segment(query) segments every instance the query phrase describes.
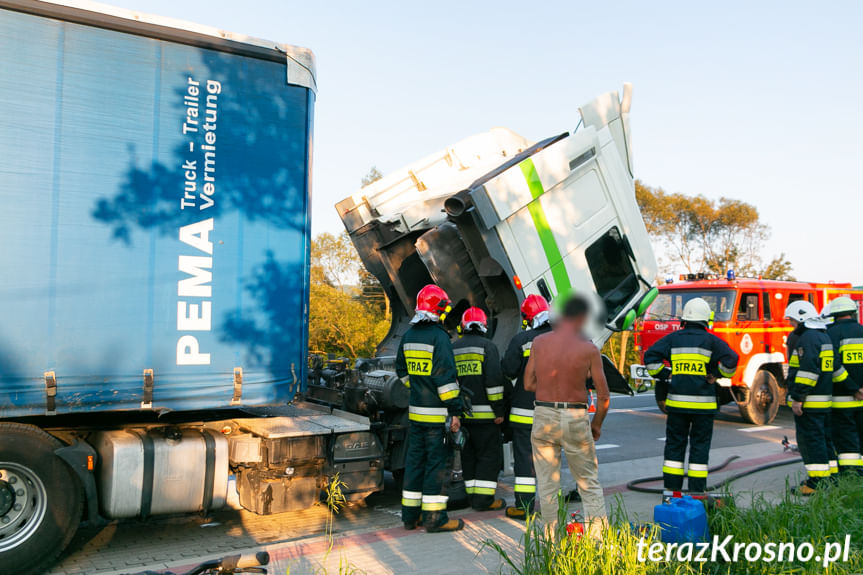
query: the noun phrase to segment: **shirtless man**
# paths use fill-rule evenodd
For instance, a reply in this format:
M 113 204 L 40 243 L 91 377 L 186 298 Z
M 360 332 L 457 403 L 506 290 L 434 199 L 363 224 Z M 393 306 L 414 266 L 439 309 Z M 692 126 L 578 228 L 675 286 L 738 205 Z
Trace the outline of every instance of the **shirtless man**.
M 535 339 L 526 369 L 524 383 L 525 390 L 536 392 L 534 423 L 531 437 L 540 509 L 546 525 L 555 530 L 558 516 L 558 495 L 560 488 L 560 448 L 565 451 L 570 470 L 578 485 L 584 506 L 584 513 L 589 535 L 595 539 L 600 539 L 602 530 L 607 524 L 603 491 L 598 479 L 598 467 L 594 441 L 599 439 L 601 427 L 608 410 L 610 396 L 603 370 L 600 352 L 594 344 L 583 337 L 582 330 L 588 311 L 588 304 L 582 297 L 574 296 L 565 303 L 562 317 L 555 323 L 554 330 Z M 588 415 L 588 393 L 586 385 L 588 378 L 592 378 L 597 394 L 597 408 L 592 424 Z

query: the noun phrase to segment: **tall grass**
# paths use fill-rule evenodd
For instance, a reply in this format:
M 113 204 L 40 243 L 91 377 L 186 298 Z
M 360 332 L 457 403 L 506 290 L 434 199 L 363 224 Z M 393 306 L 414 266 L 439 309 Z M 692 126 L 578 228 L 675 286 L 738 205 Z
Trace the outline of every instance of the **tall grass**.
M 327 485 L 325 492 L 328 514 L 325 527 L 328 540 L 328 547 L 320 564 L 315 567 L 313 571 L 314 575 L 329 575 L 329 571 L 325 565 L 333 550 L 335 542 L 334 531 L 334 525 L 335 517 L 347 503 L 342 490 L 347 485 L 341 481 L 337 472 Z M 342 552 L 339 557 L 338 575 L 366 575 L 366 572 L 352 564 Z M 286 575 L 291 575 L 291 570 L 288 566 Z
M 732 534 L 736 543 L 809 542 L 815 547 L 816 555 L 822 553 L 826 543 L 844 542 L 847 534 L 851 537 L 851 552 L 848 562 L 837 562 L 825 569 L 820 561 L 748 562 L 741 556 L 738 562 L 695 562 L 638 560 L 638 543 L 643 536 L 648 543 L 659 541 L 659 532 L 656 526 L 636 531 L 629 523 L 621 500 L 617 501 L 601 543 L 567 537 L 565 530 L 566 511 L 562 501 L 559 513 L 558 530 L 550 532 L 536 519 L 529 519 L 523 541 L 523 554 L 512 558 L 503 547 L 492 541 L 485 541 L 482 547 L 494 550 L 502 560 L 501 572 L 516 575 L 688 575 L 695 574 L 718 575 L 763 575 L 828 573 L 832 575 L 863 574 L 863 478 L 842 478 L 837 484 L 806 499 L 786 494 L 780 503 L 772 504 L 761 494 L 753 495 L 744 507 L 731 503 L 709 512 L 710 533 L 721 538 Z

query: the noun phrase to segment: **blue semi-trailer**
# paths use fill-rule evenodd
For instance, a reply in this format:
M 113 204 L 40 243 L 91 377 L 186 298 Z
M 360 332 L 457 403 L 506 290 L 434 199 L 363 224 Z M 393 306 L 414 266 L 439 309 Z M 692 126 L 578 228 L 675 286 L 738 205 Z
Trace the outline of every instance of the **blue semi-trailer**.
M 90 3 L 0 0 L 0 433 L 0 573 L 40 573 L 67 544 L 80 522 L 216 509 L 226 503 L 229 476 L 234 475 L 241 505 L 255 512 L 270 513 L 312 505 L 325 478 L 337 468 L 356 497 L 380 488 L 382 477 L 379 448 L 364 417 L 286 404 L 305 388 L 310 244 L 310 171 L 315 84 L 314 60 L 311 51 Z

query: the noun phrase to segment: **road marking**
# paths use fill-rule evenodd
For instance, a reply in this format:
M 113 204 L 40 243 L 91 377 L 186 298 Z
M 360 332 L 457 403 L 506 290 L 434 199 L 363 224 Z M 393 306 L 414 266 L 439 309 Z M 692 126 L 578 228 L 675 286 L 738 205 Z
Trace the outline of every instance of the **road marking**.
M 659 408 L 654 406 L 644 406 L 646 407 L 624 408 L 619 408 L 609 409 L 608 413 L 628 413 L 632 412 L 655 411 L 659 411 Z
M 769 425 L 763 425 L 765 426 L 760 426 L 744 428 L 739 428 L 739 432 L 740 431 L 747 433 L 766 431 L 770 430 L 781 429 L 781 426 Z
M 606 449 L 617 448 L 621 446 L 614 444 L 599 444 L 594 446 L 596 450 Z
M 612 396 L 612 400 L 633 399 L 645 397 L 654 397 L 656 393 L 637 393 L 631 396 L 627 395 L 616 395 Z
M 666 439 L 666 437 L 665 436 L 657 438 L 658 441 L 665 441 Z

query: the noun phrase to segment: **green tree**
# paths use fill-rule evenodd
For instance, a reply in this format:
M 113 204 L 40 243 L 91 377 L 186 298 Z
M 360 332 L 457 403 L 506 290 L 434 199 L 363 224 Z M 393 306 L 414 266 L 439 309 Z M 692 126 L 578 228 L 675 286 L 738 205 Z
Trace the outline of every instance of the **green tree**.
M 389 321 L 386 306 L 382 306 L 368 295 L 377 291 L 383 294 L 383 290 L 375 278 L 365 270 L 347 234 L 343 233 L 338 236 L 324 232 L 313 239 L 311 249 L 311 276 L 309 326 L 309 351 L 330 353 L 353 358 L 374 355 L 377 344 L 382 340 L 389 326 Z
M 739 276 L 790 277 L 790 263 L 782 255 L 763 266 L 761 254 L 769 235 L 769 227 L 760 221 L 756 207 L 743 201 L 723 197 L 716 201 L 700 196 L 689 196 L 678 193 L 669 193 L 660 188 L 652 188 L 636 180 L 636 197 L 649 234 L 661 258 L 667 271 L 681 264 L 688 273 L 705 271 L 722 274 L 728 269 L 734 269 Z
M 792 275 L 792 263 L 786 258 L 784 253 L 782 253 L 767 264 L 761 274 L 764 279 L 770 279 L 790 281 L 795 281 L 796 279 L 794 275 Z

